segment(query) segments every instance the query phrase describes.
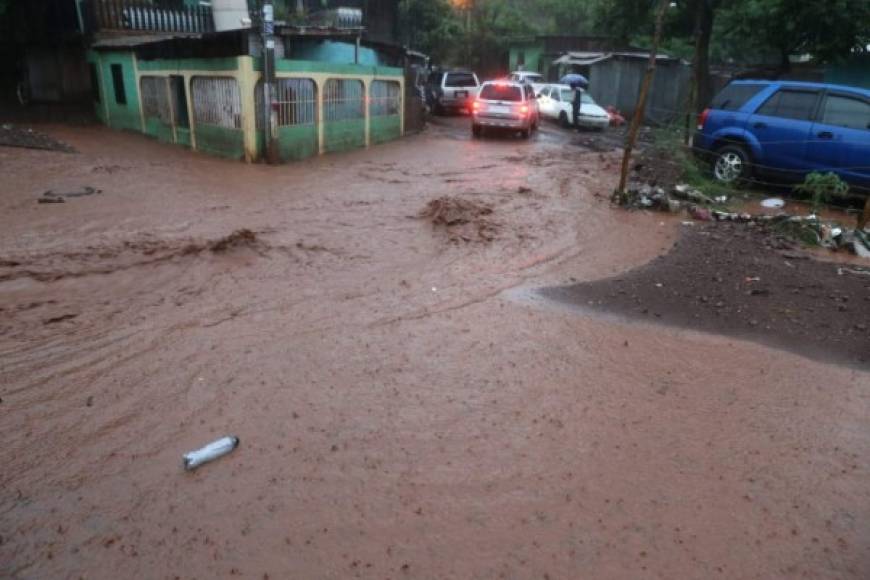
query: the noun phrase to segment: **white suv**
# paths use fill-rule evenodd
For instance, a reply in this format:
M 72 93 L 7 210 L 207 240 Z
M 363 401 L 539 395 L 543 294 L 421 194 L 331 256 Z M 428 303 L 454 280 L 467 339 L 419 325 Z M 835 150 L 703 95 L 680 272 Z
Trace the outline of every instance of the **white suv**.
M 448 111 L 466 111 L 476 95 L 480 84 L 477 76 L 472 72 L 454 70 L 452 71 L 439 71 L 431 73 L 426 86 L 426 99 L 430 109 L 439 114 Z
M 480 136 L 484 128 L 499 128 L 520 131 L 524 138 L 528 138 L 532 130 L 537 129 L 539 122 L 539 113 L 538 104 L 531 85 L 510 81 L 488 81 L 481 85 L 477 98 L 472 105 L 472 132 L 475 137 Z
M 509 75 L 508 80 L 531 85 L 536 95 L 539 94 L 540 90 L 545 86 L 545 79 L 540 73 L 529 71 L 515 71 Z

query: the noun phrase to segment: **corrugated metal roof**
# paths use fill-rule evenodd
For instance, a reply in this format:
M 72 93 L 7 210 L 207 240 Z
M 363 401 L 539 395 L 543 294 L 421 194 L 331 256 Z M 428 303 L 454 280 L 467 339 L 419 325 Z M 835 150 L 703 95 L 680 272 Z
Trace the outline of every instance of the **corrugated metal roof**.
M 610 59 L 614 57 L 619 57 L 643 59 L 649 59 L 650 53 L 646 52 L 574 52 L 572 51 L 564 54 L 552 62 L 556 65 L 568 65 L 587 66 Z M 657 54 L 656 61 L 665 61 L 678 60 L 664 54 Z

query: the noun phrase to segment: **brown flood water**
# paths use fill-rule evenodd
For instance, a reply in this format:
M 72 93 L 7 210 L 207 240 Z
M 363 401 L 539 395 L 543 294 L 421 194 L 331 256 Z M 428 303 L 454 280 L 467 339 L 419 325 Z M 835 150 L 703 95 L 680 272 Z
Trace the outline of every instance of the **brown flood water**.
M 48 127 L 46 131 L 76 147 L 78 154 L 0 149 L 0 578 L 374 578 L 380 579 L 865 578 L 870 574 L 870 374 L 729 338 L 575 313 L 522 297 L 523 289 L 602 278 L 642 265 L 670 248 L 679 220 L 611 210 L 607 201 L 619 163 L 611 153 L 581 153 L 551 126 L 530 142 L 507 139 L 471 141 L 464 119 L 448 119 L 419 136 L 360 152 L 281 167 L 251 166 L 219 160 L 99 128 Z M 453 195 L 491 206 L 492 241 L 455 242 L 418 215 L 430 200 Z M 235 453 L 190 474 L 181 469 L 181 454 L 227 433 L 241 437 Z M 75 191 L 87 185 L 103 192 L 54 205 L 35 203 L 44 190 Z M 258 241 L 213 253 L 208 246 L 242 228 L 255 232 Z

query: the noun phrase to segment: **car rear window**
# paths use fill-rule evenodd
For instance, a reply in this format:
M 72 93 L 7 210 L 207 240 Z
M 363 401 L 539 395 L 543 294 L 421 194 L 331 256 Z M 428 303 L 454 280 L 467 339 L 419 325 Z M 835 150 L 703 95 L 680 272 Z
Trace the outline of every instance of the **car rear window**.
M 540 75 L 533 74 L 529 75 L 526 75 L 526 81 L 533 83 L 540 83 L 543 81 L 543 77 Z
M 779 91 L 765 102 L 759 109 L 756 114 L 760 115 L 806 121 L 812 119 L 816 103 L 818 96 L 818 92 L 790 90 L 784 89 Z
M 473 74 L 467 73 L 448 73 L 446 78 L 445 85 L 449 87 L 477 87 L 477 82 Z
M 495 100 L 521 102 L 523 98 L 522 90 L 518 86 L 512 85 L 504 85 L 490 84 L 484 86 L 481 90 L 479 98 L 486 100 Z
M 759 84 L 728 84 L 713 100 L 710 108 L 728 111 L 735 111 L 739 109 L 750 99 L 760 92 L 766 86 Z

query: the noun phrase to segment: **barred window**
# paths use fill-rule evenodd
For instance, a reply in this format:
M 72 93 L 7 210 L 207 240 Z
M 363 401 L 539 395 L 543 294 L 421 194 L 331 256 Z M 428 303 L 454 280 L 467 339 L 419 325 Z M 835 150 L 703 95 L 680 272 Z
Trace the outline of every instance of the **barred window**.
M 277 118 L 278 126 L 315 125 L 317 118 L 317 90 L 315 82 L 311 79 L 293 78 L 280 78 L 275 81 L 275 105 L 277 109 Z M 256 108 L 256 124 L 258 130 L 263 130 L 263 104 L 264 98 L 263 89 L 264 85 L 261 80 L 257 85 L 255 92 Z
M 212 125 L 234 129 L 240 129 L 242 125 L 241 120 L 241 101 L 239 85 L 235 79 L 220 77 L 194 77 L 191 82 L 194 117 L 196 123 Z
M 365 117 L 364 105 L 364 86 L 362 81 L 347 79 L 327 79 L 324 89 L 324 120 L 328 122 L 361 119 Z
M 399 115 L 401 108 L 401 96 L 400 83 L 393 81 L 376 80 L 372 82 L 370 90 L 370 112 L 371 116 L 384 116 Z
M 144 117 L 157 118 L 166 125 L 170 125 L 172 121 L 170 104 L 168 92 L 168 79 L 164 77 L 148 76 L 143 76 L 140 81 L 142 104 Z

